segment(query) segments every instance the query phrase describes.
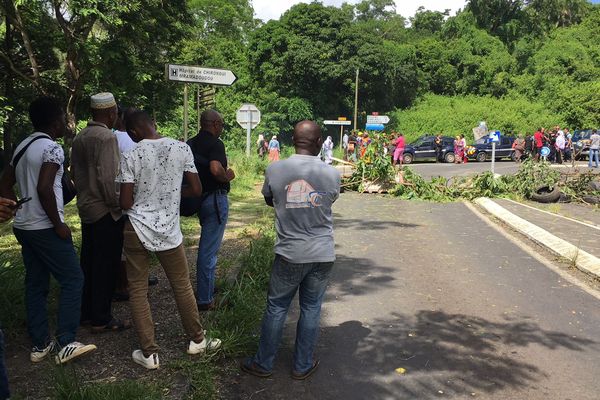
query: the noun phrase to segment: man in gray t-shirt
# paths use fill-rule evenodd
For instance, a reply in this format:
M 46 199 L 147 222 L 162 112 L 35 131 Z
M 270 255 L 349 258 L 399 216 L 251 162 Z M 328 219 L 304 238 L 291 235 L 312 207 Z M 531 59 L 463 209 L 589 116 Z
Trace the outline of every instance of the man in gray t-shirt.
M 339 195 L 340 187 L 340 173 L 334 168 L 320 161 L 318 157 L 322 143 L 320 127 L 312 121 L 302 121 L 295 126 L 293 138 L 296 154 L 288 159 L 271 164 L 265 173 L 265 181 L 262 192 L 267 204 L 275 208 L 277 239 L 275 246 L 275 255 L 268 292 L 267 307 L 263 319 L 259 349 L 255 356 L 244 361 L 241 366 L 242 370 L 256 376 L 270 377 L 289 306 L 299 288 L 301 314 L 298 323 L 292 375 L 293 379 L 305 379 L 315 371 L 319 362 L 312 357 L 318 335 L 321 305 L 335 257 L 333 233 L 332 205 Z

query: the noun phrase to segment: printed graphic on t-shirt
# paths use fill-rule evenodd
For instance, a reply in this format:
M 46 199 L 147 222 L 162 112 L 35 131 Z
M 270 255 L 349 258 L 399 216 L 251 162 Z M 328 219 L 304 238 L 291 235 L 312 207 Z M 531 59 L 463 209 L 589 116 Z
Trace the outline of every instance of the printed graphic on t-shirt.
M 306 180 L 296 180 L 285 187 L 287 192 L 286 199 L 286 208 L 312 208 L 321 206 L 322 196 L 327 193 L 316 191 Z

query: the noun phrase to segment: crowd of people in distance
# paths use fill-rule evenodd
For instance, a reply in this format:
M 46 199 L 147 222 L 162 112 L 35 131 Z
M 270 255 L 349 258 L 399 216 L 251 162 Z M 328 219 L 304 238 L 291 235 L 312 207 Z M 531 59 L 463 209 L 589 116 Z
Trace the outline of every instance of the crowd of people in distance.
M 147 112 L 131 108 L 119 108 L 112 93 L 100 93 L 90 97 L 90 122 L 73 138 L 70 180 L 62 147 L 55 141 L 66 132 L 66 115 L 60 102 L 54 97 L 41 97 L 30 103 L 29 116 L 35 131 L 18 145 L 0 180 L 0 223 L 13 219 L 13 233 L 20 244 L 25 272 L 25 292 L 27 329 L 32 345 L 29 355 L 31 362 L 38 363 L 53 355 L 56 364 L 63 364 L 96 350 L 96 345 L 79 343 L 76 338 L 79 327 L 86 327 L 93 333 L 116 333 L 134 327 L 140 347 L 132 352 L 132 361 L 148 369 L 159 369 L 158 345 L 148 297 L 150 254 L 155 254 L 170 284 L 187 338 L 186 353 L 194 355 L 221 348 L 221 340 L 210 336 L 201 324 L 200 312 L 217 308 L 215 282 L 217 259 L 228 217 L 230 184 L 235 178 L 235 172 L 229 167 L 224 143 L 219 139 L 225 125 L 222 116 L 216 110 L 205 110 L 200 117 L 200 131 L 186 143 L 161 136 L 154 121 Z M 261 377 L 270 376 L 290 301 L 298 291 L 303 314 L 299 320 L 292 378 L 305 379 L 315 371 L 319 363 L 313 355 L 319 329 L 320 308 L 335 257 L 331 206 L 340 192 L 340 173 L 319 159 L 323 143 L 319 126 L 310 120 L 296 124 L 293 135 L 296 155 L 278 162 L 280 147 L 275 135 L 267 145 L 262 134 L 258 141 L 261 157 L 268 151 L 271 164 L 267 170 L 262 192 L 267 205 L 274 207 L 278 237 L 258 353 L 241 364 L 243 371 Z M 200 235 L 196 265 L 196 295 L 192 288 L 179 218 L 187 198 L 195 199 L 191 212 L 199 217 Z M 64 206 L 76 196 L 67 194 L 71 186 L 76 195 L 82 233 L 81 256 L 77 255 L 69 226 L 65 223 Z M 51 276 L 57 281 L 60 288 L 56 331 L 50 332 L 47 303 L 48 290 Z M 117 286 L 129 304 L 132 323 L 113 315 L 112 304 Z M 4 340 L 0 329 L 0 400 L 9 399 L 8 381 L 4 361 Z M 124 264 L 126 273 L 124 279 L 119 270 Z M 314 233 L 321 239 L 315 247 Z

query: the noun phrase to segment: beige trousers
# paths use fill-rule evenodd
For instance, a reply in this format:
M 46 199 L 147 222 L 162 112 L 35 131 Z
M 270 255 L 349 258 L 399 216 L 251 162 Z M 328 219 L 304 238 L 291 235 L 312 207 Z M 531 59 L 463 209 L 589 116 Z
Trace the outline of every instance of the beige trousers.
M 131 223 L 127 220 L 124 230 L 124 252 L 127 264 L 127 275 L 129 283 L 130 307 L 133 321 L 143 353 L 147 357 L 152 354 L 158 352 L 159 348 L 155 341 L 154 328 L 148 297 L 148 282 L 150 263 L 149 252 L 141 243 Z M 195 297 L 191 285 L 187 260 L 183 244 L 175 248 L 155 253 L 159 260 L 171 285 L 179 312 L 185 331 L 192 341 L 199 342 L 203 341 L 203 329 L 200 322 L 200 318 Z

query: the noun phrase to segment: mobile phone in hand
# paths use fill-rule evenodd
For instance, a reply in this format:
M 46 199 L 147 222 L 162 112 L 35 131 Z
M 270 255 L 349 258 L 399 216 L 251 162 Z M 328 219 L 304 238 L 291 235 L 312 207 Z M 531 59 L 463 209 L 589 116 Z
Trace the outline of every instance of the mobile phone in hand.
M 16 209 L 18 208 L 25 203 L 33 199 L 30 197 L 20 198 L 16 203 L 17 204 L 11 207 Z

